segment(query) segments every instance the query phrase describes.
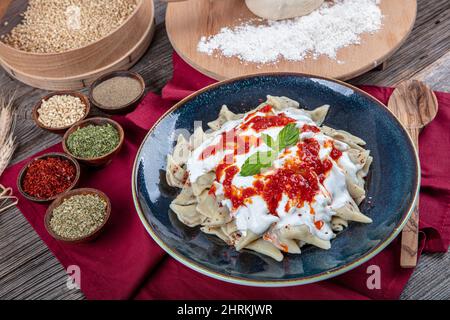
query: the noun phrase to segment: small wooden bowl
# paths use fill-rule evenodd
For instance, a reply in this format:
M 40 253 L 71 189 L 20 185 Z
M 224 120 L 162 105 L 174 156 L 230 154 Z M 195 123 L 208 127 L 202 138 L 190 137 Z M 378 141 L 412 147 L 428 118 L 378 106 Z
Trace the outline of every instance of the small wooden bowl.
M 78 188 L 65 193 L 52 202 L 48 208 L 45 215 L 44 219 L 44 223 L 47 231 L 51 236 L 57 240 L 65 243 L 72 244 L 83 243 L 91 241 L 98 237 L 103 230 L 110 217 L 111 211 L 111 204 L 109 199 L 107 195 L 101 191 L 96 189 L 88 188 Z M 54 209 L 60 205 L 64 200 L 69 198 L 75 195 L 85 195 L 87 194 L 93 194 L 97 195 L 106 201 L 107 205 L 105 214 L 105 218 L 102 224 L 94 231 L 90 234 L 81 238 L 73 239 L 65 238 L 55 233 L 50 226 L 50 223 Z
M 66 192 L 74 188 L 78 184 L 80 176 L 81 171 L 80 166 L 76 160 L 72 157 L 66 154 L 62 153 L 48 153 L 41 156 L 35 158 L 29 162 L 23 167 L 18 176 L 17 182 L 17 186 L 20 193 L 27 199 L 34 202 L 42 203 L 46 203 L 54 200 Z M 67 190 L 62 193 L 49 198 L 45 199 L 36 198 L 26 193 L 23 189 L 22 185 L 25 174 L 28 168 L 33 161 L 39 159 L 45 159 L 50 157 L 59 158 L 68 160 L 74 165 L 76 172 L 75 178 L 72 184 Z
M 114 71 L 106 74 L 98 78 L 90 87 L 89 94 L 89 98 L 93 105 L 107 113 L 114 114 L 122 114 L 130 112 L 134 110 L 139 104 L 142 100 L 144 96 L 145 92 L 145 82 L 143 78 L 140 74 L 133 72 L 125 70 L 118 71 Z M 94 99 L 93 92 L 97 86 L 105 81 L 115 77 L 126 77 L 131 78 L 137 80 L 140 84 L 142 89 L 140 95 L 130 102 L 124 105 L 117 107 L 110 107 L 102 105 L 102 104 Z
M 68 95 L 80 98 L 85 106 L 85 113 L 83 117 L 79 121 L 84 120 L 88 115 L 90 111 L 90 102 L 87 96 L 79 92 L 75 91 L 57 91 L 59 92 L 54 92 L 45 96 L 45 97 L 41 98 L 39 102 L 35 105 L 32 111 L 32 117 L 36 124 L 41 128 L 57 134 L 62 134 L 68 129 L 76 123 L 73 123 L 67 126 L 59 128 L 48 127 L 39 121 L 39 116 L 38 111 L 42 105 L 42 101 L 45 101 L 49 99 L 54 96 L 61 95 Z
M 124 131 L 120 124 L 113 120 L 108 118 L 100 117 L 94 117 L 78 122 L 69 129 L 65 134 L 62 141 L 63 150 L 81 163 L 90 166 L 103 166 L 109 164 L 112 160 L 114 156 L 118 154 L 124 142 Z M 119 135 L 119 143 L 114 150 L 100 157 L 94 158 L 84 158 L 78 157 L 72 154 L 69 149 L 67 145 L 67 141 L 69 136 L 79 128 L 85 127 L 89 125 L 104 125 L 106 124 L 110 124 L 118 131 Z

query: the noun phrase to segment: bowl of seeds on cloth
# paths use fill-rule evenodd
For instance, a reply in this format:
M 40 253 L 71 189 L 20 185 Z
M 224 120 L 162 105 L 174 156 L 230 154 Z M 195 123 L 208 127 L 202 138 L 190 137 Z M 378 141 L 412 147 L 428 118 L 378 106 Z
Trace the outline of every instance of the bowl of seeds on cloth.
M 90 103 L 88 98 L 82 93 L 74 91 L 62 91 L 52 93 L 44 97 L 37 103 L 33 109 L 32 114 L 33 119 L 38 126 L 54 133 L 62 134 L 73 125 L 77 122 L 86 118 L 90 111 Z
M 108 73 L 99 78 L 91 85 L 89 93 L 89 99 L 97 108 L 101 109 L 105 112 L 113 114 L 130 112 L 134 110 L 141 101 L 145 92 L 145 82 L 141 75 L 137 73 L 129 71 L 122 70 Z
M 65 132 L 62 143 L 64 152 L 70 155 L 76 159 L 81 163 L 90 166 L 103 166 L 109 164 L 115 156 L 119 153 L 124 141 L 124 131 L 120 124 L 113 120 L 108 118 L 98 117 L 94 117 L 78 122 Z
M 129 68 L 141 58 L 150 44 L 155 30 L 154 17 L 155 10 L 153 0 L 4 0 L 0 0 L 0 63 L 13 77 L 34 87 L 50 90 L 78 90 L 87 86 L 104 73 L 114 70 Z
M 62 242 L 74 244 L 91 241 L 98 237 L 103 230 L 110 216 L 111 210 L 111 204 L 109 199 L 106 194 L 99 190 L 88 188 L 81 188 L 67 192 L 56 199 L 48 208 L 44 219 L 44 223 L 48 233 L 54 238 Z

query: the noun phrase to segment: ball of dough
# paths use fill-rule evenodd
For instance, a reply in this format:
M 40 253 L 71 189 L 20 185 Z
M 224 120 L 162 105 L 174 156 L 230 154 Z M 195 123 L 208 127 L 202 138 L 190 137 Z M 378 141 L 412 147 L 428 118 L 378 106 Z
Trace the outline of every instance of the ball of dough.
M 286 19 L 306 15 L 312 12 L 318 8 L 323 4 L 324 0 L 246 0 L 246 4 L 249 9 L 256 15 L 262 18 L 273 20 L 277 20 Z

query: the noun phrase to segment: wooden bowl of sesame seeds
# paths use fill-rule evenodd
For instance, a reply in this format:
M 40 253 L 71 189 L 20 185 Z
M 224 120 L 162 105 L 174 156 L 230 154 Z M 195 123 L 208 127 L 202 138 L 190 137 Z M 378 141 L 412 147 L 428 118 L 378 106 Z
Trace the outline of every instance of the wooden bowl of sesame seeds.
M 61 91 L 57 92 L 54 92 L 43 97 L 34 107 L 32 111 L 32 117 L 36 124 L 41 128 L 48 131 L 59 134 L 62 134 L 77 122 L 84 120 L 88 115 L 90 111 L 90 102 L 87 96 L 77 91 Z
M 44 219 L 44 224 L 47 231 L 54 239 L 69 244 L 85 243 L 96 239 L 104 229 L 111 215 L 111 204 L 110 200 L 106 194 L 99 190 L 91 188 L 78 188 L 70 191 L 62 195 L 52 202 L 46 212 Z M 60 207 L 65 204 L 65 207 Z

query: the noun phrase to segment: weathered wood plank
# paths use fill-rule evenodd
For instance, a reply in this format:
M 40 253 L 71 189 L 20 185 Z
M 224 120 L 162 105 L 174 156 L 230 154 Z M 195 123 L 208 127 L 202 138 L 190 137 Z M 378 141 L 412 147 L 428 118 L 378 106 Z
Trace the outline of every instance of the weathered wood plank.
M 66 286 L 66 275 L 63 268 L 41 240 L 18 210 L 14 208 L 0 215 L 0 299 L 84 299 L 83 294 L 77 290 L 68 290 Z M 392 57 L 384 70 L 371 72 L 351 81 L 357 83 L 381 85 L 395 85 L 407 78 L 413 77 L 423 80 L 436 90 L 450 91 L 450 35 L 448 31 L 450 27 L 450 2 L 446 0 L 419 0 L 419 12 L 416 25 L 411 36 L 402 48 Z M 46 92 L 28 87 L 13 80 L 1 69 L 0 74 L 0 88 L 7 91 L 16 88 L 22 99 L 19 111 L 18 124 L 16 132 L 20 146 L 12 161 L 17 162 L 59 141 L 61 137 L 38 129 L 31 120 L 30 112 L 33 105 Z M 450 254 L 423 255 L 413 276 L 402 295 L 402 299 L 450 299 L 450 276 L 448 269 Z M 163 25 L 164 19 L 165 5 L 156 1 L 156 16 L 157 28 L 153 44 L 142 60 L 133 68 L 142 74 L 150 91 L 158 92 L 172 75 L 171 56 L 172 50 Z
M 420 80 L 428 84 L 433 90 L 446 92 L 450 92 L 450 51 L 444 55 L 444 56 L 418 73 L 414 75 L 414 79 Z
M 448 267 L 450 262 L 450 251 L 445 254 L 426 254 L 422 256 L 417 267 L 402 294 L 401 299 L 409 300 L 426 299 L 431 299 L 450 300 L 450 280 L 449 282 L 450 272 Z
M 387 61 L 387 66 L 384 70 L 373 71 L 359 77 L 350 81 L 351 83 L 360 84 L 371 84 L 385 86 L 394 86 L 404 80 L 411 78 L 416 74 L 437 60 L 450 51 L 450 11 L 450 1 L 441 0 L 426 1 L 418 0 L 418 14 L 415 26 L 410 36 L 402 47 Z
M 67 277 L 64 269 L 42 241 L 19 211 L 15 208 L 0 215 L 0 299 L 83 299 L 84 295 L 78 290 L 69 290 L 66 286 Z M 40 97 L 46 95 L 45 91 L 31 88 L 14 80 L 1 69 L 0 74 L 0 87 L 6 90 L 17 90 L 17 94 L 20 98 L 20 106 L 18 110 L 18 124 L 15 132 L 19 142 L 19 147 L 13 159 L 13 164 L 31 155 L 60 141 L 61 137 L 42 130 L 36 127 L 31 119 L 31 110 L 34 104 Z M 166 35 L 164 24 L 165 5 L 156 3 L 156 20 L 157 26 L 154 40 L 151 47 L 143 58 L 133 69 L 139 71 L 145 79 L 148 90 L 158 92 L 170 78 L 172 73 L 171 56 L 171 47 Z

